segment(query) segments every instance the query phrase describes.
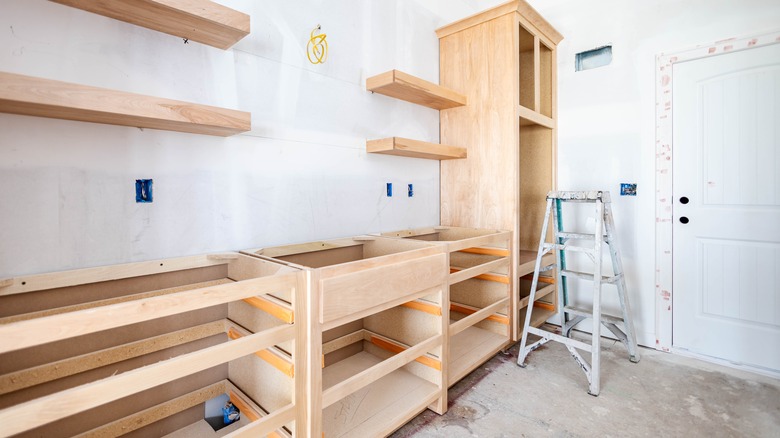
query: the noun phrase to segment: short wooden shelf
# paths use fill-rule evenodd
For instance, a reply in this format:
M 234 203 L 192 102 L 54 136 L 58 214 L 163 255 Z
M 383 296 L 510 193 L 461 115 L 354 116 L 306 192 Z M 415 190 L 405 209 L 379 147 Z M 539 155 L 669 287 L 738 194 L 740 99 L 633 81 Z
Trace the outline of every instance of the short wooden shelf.
M 9 73 L 0 72 L 0 112 L 108 124 L 221 136 L 228 136 L 247 131 L 251 129 L 250 113 L 241 111 L 88 86 Z
M 438 144 L 403 138 L 399 137 L 392 137 L 388 138 L 375 140 L 370 140 L 366 142 L 366 149 L 368 153 L 376 153 L 417 158 L 439 160 L 462 159 L 467 157 L 467 152 L 465 148 Z
M 143 27 L 223 49 L 229 48 L 250 33 L 250 19 L 248 15 L 208 0 L 146 0 L 142 1 L 122 0 L 104 0 L 100 1 L 84 0 L 50 0 L 55 2 Z
M 518 253 L 518 263 L 517 275 L 520 277 L 524 276 L 528 274 L 533 274 L 537 255 L 537 251 L 519 250 Z M 545 254 L 542 259 L 542 266 L 546 266 L 555 263 L 555 254 Z
M 448 375 L 449 386 L 452 386 L 483 363 L 495 355 L 497 351 L 507 344 L 507 337 L 487 330 L 471 326 L 454 336 L 450 337 L 450 359 Z
M 384 95 L 439 110 L 447 109 L 466 105 L 466 96 L 446 88 L 397 70 L 392 70 L 366 79 L 366 90 Z

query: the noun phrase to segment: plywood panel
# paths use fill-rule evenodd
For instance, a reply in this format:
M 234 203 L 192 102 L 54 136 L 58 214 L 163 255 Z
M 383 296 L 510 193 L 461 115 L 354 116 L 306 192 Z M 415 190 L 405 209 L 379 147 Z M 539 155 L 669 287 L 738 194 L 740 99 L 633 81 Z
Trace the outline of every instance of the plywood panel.
M 447 144 L 461 144 L 468 148 L 468 159 L 441 162 L 441 224 L 451 226 L 505 229 L 512 230 L 516 228 L 517 212 L 518 163 L 516 145 L 518 140 L 516 111 L 518 91 L 516 57 L 512 34 L 516 21 L 512 15 L 506 15 L 440 39 L 440 83 L 444 86 L 462 91 L 467 97 L 469 104 L 464 107 L 441 111 L 441 142 Z
M 520 221 L 517 234 L 519 250 L 537 251 L 545 212 L 547 193 L 553 189 L 553 131 L 547 128 L 536 125 L 520 127 L 520 154 L 519 163 L 520 167 L 519 208 Z

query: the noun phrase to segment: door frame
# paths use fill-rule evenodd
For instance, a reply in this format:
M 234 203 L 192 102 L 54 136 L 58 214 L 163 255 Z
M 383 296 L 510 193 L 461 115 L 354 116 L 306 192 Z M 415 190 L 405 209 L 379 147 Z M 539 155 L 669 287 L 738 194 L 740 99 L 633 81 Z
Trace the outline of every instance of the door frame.
M 780 42 L 780 30 L 749 37 L 731 38 L 685 50 L 671 53 L 662 53 L 656 56 L 656 124 L 655 139 L 656 149 L 655 241 L 655 318 L 656 350 L 672 351 L 673 256 L 673 201 L 672 197 L 673 163 L 673 130 L 672 121 L 673 101 L 672 97 L 673 83 L 673 64 L 773 44 Z

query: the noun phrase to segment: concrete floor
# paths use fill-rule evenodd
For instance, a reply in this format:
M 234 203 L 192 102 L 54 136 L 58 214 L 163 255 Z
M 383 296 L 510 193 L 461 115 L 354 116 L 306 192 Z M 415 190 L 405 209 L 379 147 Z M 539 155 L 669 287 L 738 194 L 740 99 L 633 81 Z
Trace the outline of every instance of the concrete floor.
M 622 344 L 604 339 L 602 346 L 601 394 L 597 397 L 587 395 L 587 379 L 563 345 L 551 342 L 532 353 L 527 360 L 528 366 L 524 369 L 516 365 L 518 346 L 511 347 L 508 355 L 499 354 L 449 390 L 449 411 L 441 417 L 427 410 L 393 434 L 393 438 L 416 437 L 611 437 L 641 436 L 696 437 L 780 437 L 780 381 L 773 379 L 693 359 L 643 348 L 641 363 L 630 363 Z

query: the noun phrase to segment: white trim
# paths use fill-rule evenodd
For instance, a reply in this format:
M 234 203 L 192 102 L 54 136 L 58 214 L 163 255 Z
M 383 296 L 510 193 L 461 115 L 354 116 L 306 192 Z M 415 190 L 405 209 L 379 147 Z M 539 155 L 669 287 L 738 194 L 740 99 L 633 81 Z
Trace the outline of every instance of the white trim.
M 775 379 L 780 380 L 780 371 L 738 363 L 731 362 L 727 360 L 706 355 L 690 351 L 682 348 L 672 347 L 670 350 L 672 354 L 695 359 L 721 366 L 768 377 Z
M 672 306 L 673 288 L 672 231 L 673 227 L 672 216 L 672 102 L 673 64 L 780 42 L 780 30 L 751 37 L 733 38 L 670 54 L 661 53 L 656 58 L 656 213 L 655 301 L 656 305 L 655 319 L 656 349 L 683 354 L 677 349 L 672 349 Z M 704 360 L 712 359 L 697 355 L 691 356 Z M 726 360 L 722 364 L 733 367 Z

